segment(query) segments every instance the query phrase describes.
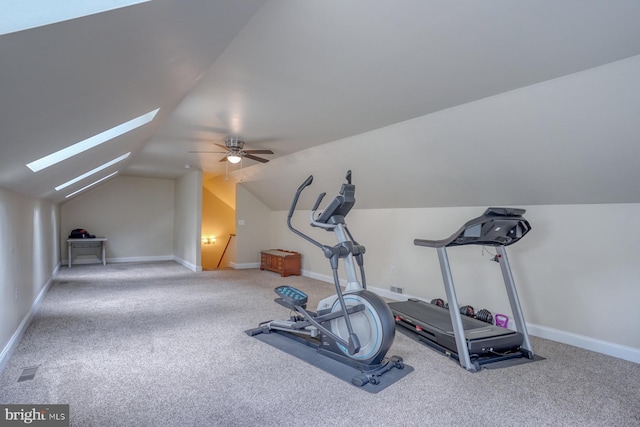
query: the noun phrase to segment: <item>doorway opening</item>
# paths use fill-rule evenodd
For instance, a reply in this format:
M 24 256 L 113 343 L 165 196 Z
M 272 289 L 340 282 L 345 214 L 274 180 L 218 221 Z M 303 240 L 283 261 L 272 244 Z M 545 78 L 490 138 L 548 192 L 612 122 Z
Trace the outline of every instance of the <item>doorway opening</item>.
M 204 173 L 203 178 L 202 207 L 202 217 L 201 234 L 202 238 L 201 249 L 201 262 L 203 271 L 228 268 L 230 263 L 234 262 L 236 250 L 235 245 L 236 183 L 225 180 L 224 176 L 210 176 Z

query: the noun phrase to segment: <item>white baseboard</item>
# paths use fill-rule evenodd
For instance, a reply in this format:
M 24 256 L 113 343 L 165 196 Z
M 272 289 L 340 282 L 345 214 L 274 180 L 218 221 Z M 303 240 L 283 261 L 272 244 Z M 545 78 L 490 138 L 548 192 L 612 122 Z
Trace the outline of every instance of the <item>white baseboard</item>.
M 59 262 L 54 268 L 49 279 L 45 285 L 45 286 L 49 287 L 53 279 L 58 273 L 62 264 Z
M 72 266 L 75 265 L 79 265 L 98 264 L 102 264 L 102 261 L 96 258 L 92 259 L 90 259 L 76 258 L 73 262 Z M 63 265 L 68 266 L 68 259 L 63 259 L 61 260 Z
M 125 263 L 148 262 L 173 261 L 177 260 L 173 255 L 167 255 L 165 256 L 145 256 L 131 257 L 127 257 L 107 258 L 107 263 Z
M 313 272 L 306 270 L 301 270 L 301 275 L 307 277 L 325 282 L 332 283 L 333 283 L 333 278 L 330 276 Z
M 382 297 L 398 301 L 403 301 L 407 300 L 410 296 L 405 295 L 392 292 L 391 291 L 375 287 L 368 286 L 367 289 L 373 292 Z M 330 283 L 333 283 L 333 277 L 326 275 L 313 272 L 306 270 L 302 270 L 301 273 L 303 276 Z M 347 282 L 341 278 L 341 286 L 344 287 Z
M 640 349 L 626 346 L 589 337 L 547 327 L 529 323 L 527 323 L 527 330 L 530 335 L 554 341 L 622 359 L 636 363 L 640 363 Z M 368 286 L 370 287 L 366 288 L 382 297 L 398 301 L 405 301 L 410 298 L 424 299 L 405 294 L 399 294 L 385 289 Z M 302 272 L 303 276 L 326 282 L 333 283 L 333 277 L 304 270 Z M 508 326 L 513 329 L 511 319 Z
M 30 309 L 23 318 L 17 329 L 9 340 L 7 344 L 0 353 L 0 372 L 2 372 L 22 338 L 32 319 L 38 309 L 42 299 L 50 287 L 54 278 L 57 274 L 61 264 L 57 264 L 51 275 L 34 300 Z
M 395 301 L 405 301 L 409 299 L 414 297 L 408 295 L 396 293 L 385 289 L 373 287 L 368 287 L 368 289 L 380 296 L 384 298 L 391 299 Z
M 179 262 L 175 256 L 171 255 L 166 255 L 164 256 L 147 256 L 127 257 L 123 257 L 107 258 L 106 260 L 107 264 L 112 263 L 126 263 L 147 262 L 170 261 L 174 261 Z M 100 259 L 94 258 L 93 259 L 89 258 L 85 259 L 81 258 L 76 258 L 73 263 L 73 265 L 96 264 L 101 264 L 102 262 Z M 62 259 L 62 265 L 68 265 L 68 259 Z
M 167 255 L 165 256 L 148 256 L 126 257 L 107 258 L 107 264 L 112 263 L 128 263 L 151 262 L 170 261 L 174 261 L 195 272 L 203 271 L 201 266 L 197 266 L 187 261 L 172 255 Z M 72 265 L 91 264 L 101 264 L 102 261 L 95 259 L 76 259 Z M 68 260 L 62 260 L 62 265 L 68 265 Z
M 527 329 L 529 335 L 538 337 L 577 347 L 637 363 L 640 363 L 640 349 L 626 346 L 560 330 L 530 323 L 526 323 Z M 399 294 L 386 290 L 377 288 L 369 287 L 369 289 L 381 296 L 398 301 L 402 301 L 416 297 L 404 294 Z M 508 325 L 510 329 L 514 330 L 516 329 L 511 318 Z M 423 300 L 425 298 L 417 298 Z
M 187 261 L 177 257 L 174 256 L 169 259 L 172 260 L 195 272 L 201 272 L 202 270 L 202 266 L 197 266 Z
M 258 268 L 260 267 L 260 263 L 237 263 L 231 262 L 230 261 L 229 266 L 234 269 L 253 269 Z
M 640 349 L 634 348 L 581 335 L 572 333 L 543 326 L 527 323 L 527 329 L 530 335 L 539 337 L 600 353 L 637 363 L 640 363 Z

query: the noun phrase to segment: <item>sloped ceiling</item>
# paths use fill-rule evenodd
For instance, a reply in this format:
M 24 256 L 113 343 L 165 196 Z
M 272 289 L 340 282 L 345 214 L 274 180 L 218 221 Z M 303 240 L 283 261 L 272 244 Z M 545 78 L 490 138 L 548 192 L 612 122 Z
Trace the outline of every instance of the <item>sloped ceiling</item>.
M 0 36 L 0 100 L 2 107 L 0 118 L 0 186 L 35 197 L 63 201 L 65 195 L 55 191 L 54 187 L 95 168 L 127 152 L 133 152 L 125 166 L 129 166 L 188 92 L 193 88 L 263 3 L 259 1 L 155 0 L 148 2 Z M 151 111 L 161 108 L 153 122 L 116 139 L 37 173 L 25 168 L 27 163 L 54 152 Z M 92 177 L 69 188 L 66 194 L 92 182 Z M 159 164 L 159 175 L 176 176 L 162 171 Z M 102 176 L 114 171 L 115 167 L 104 171 Z M 122 173 L 128 173 L 119 165 Z
M 287 209 L 295 187 L 310 173 L 323 183 L 319 191 L 331 191 L 350 168 L 358 185 L 358 207 L 402 207 L 640 202 L 640 193 L 636 190 L 639 126 L 635 117 L 640 105 L 640 25 L 640 3 L 625 1 L 433 1 L 429 0 L 351 1 L 168 1 L 156 1 L 0 36 L 0 79 L 2 111 L 0 118 L 0 186 L 36 197 L 62 201 L 65 196 L 51 188 L 131 150 L 133 155 L 119 167 L 122 174 L 173 179 L 198 168 L 212 175 L 227 173 L 221 154 L 193 154 L 188 151 L 214 151 L 228 134 L 242 138 L 250 148 L 274 150 L 270 163 L 257 164 L 248 160 L 229 169 L 230 178 L 238 181 L 273 209 Z M 159 107 L 160 111 L 152 123 L 34 175 L 24 164 Z

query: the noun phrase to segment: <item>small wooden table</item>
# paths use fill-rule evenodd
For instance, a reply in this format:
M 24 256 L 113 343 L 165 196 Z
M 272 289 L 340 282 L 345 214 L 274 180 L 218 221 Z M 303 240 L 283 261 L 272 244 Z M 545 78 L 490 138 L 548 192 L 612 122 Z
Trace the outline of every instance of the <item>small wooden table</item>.
M 267 270 L 280 273 L 283 278 L 291 275 L 300 275 L 300 263 L 301 257 L 300 253 L 278 249 L 271 249 L 267 250 L 261 251 L 261 261 L 260 270 Z
M 108 239 L 104 237 L 96 237 L 94 238 L 67 239 L 68 247 L 68 267 L 71 268 L 73 259 L 79 255 L 94 255 L 106 266 L 106 243 Z

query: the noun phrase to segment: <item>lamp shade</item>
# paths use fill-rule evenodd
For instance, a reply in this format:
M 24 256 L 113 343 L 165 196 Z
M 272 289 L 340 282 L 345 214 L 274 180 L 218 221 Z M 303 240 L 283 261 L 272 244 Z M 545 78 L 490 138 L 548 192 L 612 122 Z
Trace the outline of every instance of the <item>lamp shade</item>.
M 241 161 L 241 157 L 237 155 L 233 154 L 227 156 L 227 160 L 231 163 L 235 164 Z

